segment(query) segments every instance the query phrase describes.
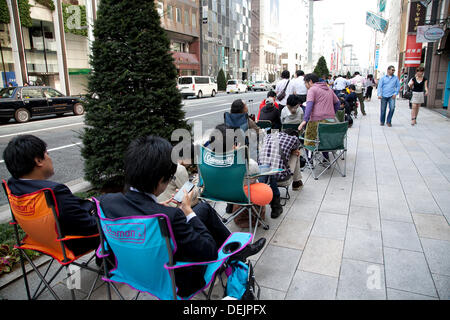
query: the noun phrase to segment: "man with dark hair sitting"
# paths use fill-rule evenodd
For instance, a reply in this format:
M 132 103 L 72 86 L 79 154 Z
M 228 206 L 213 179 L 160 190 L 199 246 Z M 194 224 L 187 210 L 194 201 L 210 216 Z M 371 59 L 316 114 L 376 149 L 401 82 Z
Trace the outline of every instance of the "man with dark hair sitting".
M 356 118 L 358 113 L 357 109 L 358 107 L 357 105 L 358 97 L 355 91 L 356 89 L 355 85 L 350 85 L 348 88 L 350 93 L 345 96 L 345 101 L 348 105 L 349 110 L 348 114 L 351 114 L 352 111 L 354 111 L 355 117 Z
M 271 121 L 272 126 L 270 127 L 273 129 L 281 129 L 281 118 L 280 111 L 274 106 L 275 102 L 272 98 L 268 98 L 267 97 L 265 106 L 261 109 L 260 114 L 258 121 Z
M 157 214 L 164 214 L 169 218 L 177 245 L 177 250 L 174 256 L 174 261 L 193 262 L 203 262 L 217 260 L 217 251 L 231 234 L 222 222 L 213 208 L 208 204 L 203 202 L 192 208 L 192 193 L 186 193 L 181 203 L 175 208 L 168 206 L 168 202 L 158 204 L 157 197 L 164 192 L 176 172 L 177 164 L 173 163 L 171 158 L 172 146 L 168 141 L 159 137 L 149 136 L 139 138 L 131 142 L 125 156 L 125 182 L 130 186 L 129 191 L 125 193 L 108 194 L 100 197 L 100 203 L 106 217 L 112 219 L 131 216 L 141 216 Z M 195 266 L 175 271 L 178 294 L 182 297 L 186 297 L 196 292 L 205 285 L 203 276 L 206 268 L 205 266 Z M 248 246 L 232 258 L 236 259 L 244 259 L 259 252 L 265 244 L 265 239 Z
M 74 235 L 83 236 L 93 236 L 99 233 L 95 217 L 90 214 L 94 206 L 93 202 L 81 199 L 73 195 L 67 186 L 47 180 L 54 175 L 54 170 L 52 160 L 47 151 L 47 147 L 46 143 L 37 137 L 30 135 L 24 135 L 18 136 L 11 140 L 4 151 L 3 156 L 6 166 L 12 177 L 8 181 L 8 186 L 13 195 L 20 196 L 32 193 L 45 188 L 53 190 L 59 212 L 59 220 L 62 236 Z M 77 256 L 93 249 L 97 249 L 99 244 L 99 236 L 94 237 L 65 241 L 66 246 Z
M 273 191 L 273 199 L 270 204 L 272 209 L 271 216 L 274 219 L 279 217 L 283 213 L 283 209 L 280 203 L 280 193 L 278 187 L 278 181 L 286 181 L 293 175 L 293 182 L 292 187 L 294 191 L 299 190 L 303 185 L 300 167 L 300 141 L 298 137 L 299 133 L 296 129 L 288 129 L 283 132 L 278 132 L 267 135 L 264 140 L 264 145 L 260 157 L 260 165 L 276 169 L 283 169 L 283 172 L 269 177 L 265 177 L 261 179 L 264 182 L 268 182 Z
M 274 104 L 275 108 L 279 110 L 279 106 L 277 102 L 275 101 L 276 99 L 276 95 L 275 91 L 272 90 L 267 93 L 267 98 L 262 101 L 260 105 L 259 104 L 259 109 L 258 114 L 256 118 L 257 122 L 258 121 L 260 117 L 261 111 L 265 106 L 268 98 L 272 98 L 272 101 L 274 101 Z

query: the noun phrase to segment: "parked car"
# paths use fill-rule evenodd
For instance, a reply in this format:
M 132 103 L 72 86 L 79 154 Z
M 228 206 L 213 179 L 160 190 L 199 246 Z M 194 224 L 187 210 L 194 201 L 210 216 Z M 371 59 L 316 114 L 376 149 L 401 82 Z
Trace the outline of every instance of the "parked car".
M 242 80 L 232 79 L 233 80 L 228 80 L 226 90 L 227 94 L 236 92 L 237 93 L 246 92 L 248 91 L 246 83 L 245 85 Z
M 216 80 L 214 78 L 206 76 L 183 76 L 178 78 L 178 88 L 184 99 L 190 96 L 196 96 L 197 98 L 201 98 L 205 96 L 210 96 L 214 97 L 217 93 L 218 89 Z
M 264 80 L 262 81 L 256 81 L 253 86 L 252 89 L 254 91 L 260 90 L 263 91 L 267 91 L 271 90 L 272 86 L 271 85 L 268 81 Z
M 76 115 L 80 115 L 84 114 L 84 107 L 82 103 L 81 97 L 71 96 L 66 96 L 53 88 L 49 87 L 30 86 L 26 87 L 14 87 L 4 88 L 0 90 L 0 122 L 5 123 L 13 118 L 20 123 L 28 122 L 32 117 L 53 114 L 61 115 L 65 113 L 72 112 Z
M 249 80 L 247 80 L 248 81 L 245 81 L 246 86 L 247 84 L 247 90 L 251 91 L 254 85 L 254 82 Z

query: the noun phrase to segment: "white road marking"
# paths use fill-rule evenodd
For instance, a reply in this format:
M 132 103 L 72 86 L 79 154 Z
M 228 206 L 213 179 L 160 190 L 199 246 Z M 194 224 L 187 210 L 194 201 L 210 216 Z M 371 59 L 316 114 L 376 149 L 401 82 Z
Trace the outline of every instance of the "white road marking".
M 50 152 L 60 150 L 73 147 L 78 146 L 82 144 L 82 142 L 78 142 L 80 143 L 76 143 L 72 144 L 59 147 L 55 148 L 53 148 L 46 151 Z M 0 163 L 4 163 L 4 160 L 0 160 Z
M 185 120 L 189 120 L 202 117 L 205 116 L 213 114 L 218 113 L 229 110 L 229 108 L 225 108 L 227 109 L 223 109 L 208 113 L 195 116 L 186 118 Z
M 4 135 L 0 136 L 0 138 L 5 138 L 15 136 L 28 134 L 45 131 L 51 130 L 68 127 L 72 126 L 83 125 L 84 125 L 84 122 L 77 122 L 79 123 L 67 124 L 69 125 L 64 125 L 53 127 L 41 129 L 26 131 L 21 132 L 12 134 Z

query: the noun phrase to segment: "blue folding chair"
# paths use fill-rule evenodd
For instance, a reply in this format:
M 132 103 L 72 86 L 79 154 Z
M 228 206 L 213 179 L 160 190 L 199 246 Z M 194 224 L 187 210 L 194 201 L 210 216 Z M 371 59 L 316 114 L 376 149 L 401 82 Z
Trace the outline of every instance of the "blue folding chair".
M 101 243 L 96 255 L 101 258 L 106 258 L 111 250 L 115 255 L 115 269 L 107 270 L 106 262 L 104 266 L 105 270 L 103 280 L 108 282 L 108 296 L 111 300 L 110 283 L 124 283 L 139 291 L 135 299 L 137 299 L 140 292 L 145 292 L 161 300 L 189 300 L 210 286 L 207 298 L 210 300 L 215 281 L 220 272 L 225 269 L 228 258 L 244 249 L 252 240 L 252 235 L 248 233 L 233 233 L 222 246 L 219 250 L 217 260 L 206 262 L 180 262 L 174 263 L 173 256 L 178 249 L 169 218 L 163 214 L 158 214 L 146 216 L 133 216 L 124 218 L 110 219 L 106 218 L 102 210 L 100 202 L 94 198 L 97 209 L 97 219 L 100 230 Z M 178 268 L 207 265 L 204 277 L 206 285 L 197 292 L 188 297 L 178 297 L 174 271 Z M 118 290 L 113 286 L 120 299 L 125 300 Z
M 235 129 L 239 128 L 243 130 L 245 133 L 249 129 L 248 118 L 249 120 L 248 114 L 241 114 L 225 112 L 224 115 L 224 123 L 230 127 Z

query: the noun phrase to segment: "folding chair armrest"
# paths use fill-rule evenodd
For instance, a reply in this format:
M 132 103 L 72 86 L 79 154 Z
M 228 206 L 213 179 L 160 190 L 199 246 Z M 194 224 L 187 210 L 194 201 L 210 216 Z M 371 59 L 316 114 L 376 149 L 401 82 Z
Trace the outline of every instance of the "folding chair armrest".
M 299 139 L 304 141 L 317 143 L 321 142 L 319 140 L 315 140 L 307 139 L 303 137 L 300 137 L 299 135 Z
M 104 241 L 105 252 L 102 251 L 102 247 L 101 243 L 96 251 L 96 256 L 99 258 L 104 258 L 109 256 L 110 254 L 108 247 L 108 245 L 106 241 Z
M 59 241 L 66 241 L 70 240 L 83 239 L 90 238 L 99 237 L 99 236 L 98 232 L 97 234 L 85 236 L 81 235 L 69 235 L 64 237 L 64 238 L 56 240 Z
M 251 243 L 253 235 L 249 233 L 245 233 L 235 232 L 229 237 L 218 251 L 218 256 L 217 260 L 204 262 L 178 262 L 172 266 L 165 265 L 164 267 L 169 270 L 178 269 L 186 267 L 206 265 L 209 267 L 218 263 L 220 263 L 220 265 L 233 255 L 243 250 L 247 245 Z M 226 251 L 234 246 L 238 246 L 236 249 L 230 252 Z
M 248 178 L 252 179 L 261 177 L 266 176 L 270 176 L 275 175 L 281 173 L 285 171 L 284 169 L 273 169 L 273 170 L 256 174 L 254 175 L 249 175 L 245 177 Z

